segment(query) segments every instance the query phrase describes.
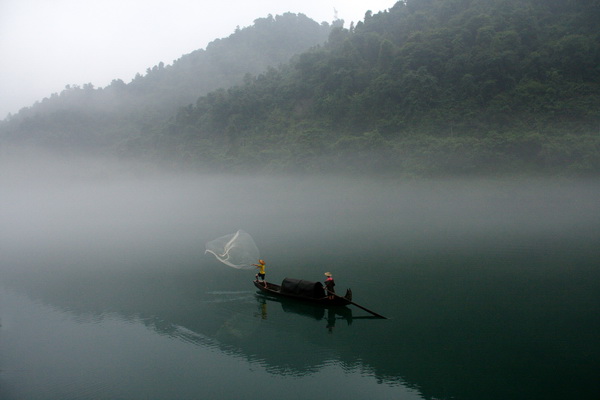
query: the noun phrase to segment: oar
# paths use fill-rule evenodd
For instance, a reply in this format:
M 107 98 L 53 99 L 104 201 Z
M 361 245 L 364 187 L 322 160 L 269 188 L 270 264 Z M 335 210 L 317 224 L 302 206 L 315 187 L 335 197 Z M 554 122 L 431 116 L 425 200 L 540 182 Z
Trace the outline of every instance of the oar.
M 346 298 L 338 295 L 326 289 L 325 289 L 327 292 L 334 296 L 347 301 L 351 304 L 370 313 L 375 316 L 382 319 L 386 319 L 388 318 L 371 310 L 367 309 L 367 308 L 349 300 Z

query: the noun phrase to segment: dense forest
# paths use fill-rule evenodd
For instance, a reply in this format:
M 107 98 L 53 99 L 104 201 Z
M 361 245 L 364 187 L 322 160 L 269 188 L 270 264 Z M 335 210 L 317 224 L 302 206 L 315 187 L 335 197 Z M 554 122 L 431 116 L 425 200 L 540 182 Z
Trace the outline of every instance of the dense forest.
M 183 168 L 317 172 L 338 171 L 427 176 L 451 174 L 539 173 L 573 175 L 598 174 L 600 170 L 600 45 L 600 0 L 409 0 L 397 2 L 389 11 L 374 14 L 367 12 L 363 21 L 346 27 L 340 21 L 331 25 L 313 23 L 314 43 L 327 28 L 327 42 L 297 54 L 288 62 L 270 63 L 271 67 L 261 70 L 235 71 L 238 81 L 225 77 L 217 82 L 220 88 L 193 86 L 198 73 L 186 75 L 182 64 L 177 78 L 166 79 L 142 94 L 148 115 L 136 110 L 137 125 L 123 114 L 106 117 L 106 110 L 89 108 L 82 124 L 95 120 L 111 126 L 113 131 L 95 139 L 94 144 L 107 146 L 124 157 L 138 157 L 155 162 L 165 162 Z M 35 136 L 38 143 L 45 140 L 41 133 L 55 122 L 53 141 L 67 145 L 60 136 L 65 125 L 78 132 L 77 119 L 82 116 L 70 108 L 61 109 L 63 125 L 41 109 L 43 102 L 5 121 L 2 131 L 5 137 Z M 131 95 L 140 81 L 161 80 L 163 71 L 176 69 L 176 63 L 171 67 L 157 66 L 127 85 L 118 82 L 103 90 L 112 96 Z M 285 48 L 282 37 L 296 37 L 280 32 L 260 39 L 263 55 L 273 48 Z M 187 103 L 197 92 L 195 102 L 170 113 L 152 108 L 152 102 Z M 171 100 L 187 85 L 192 86 L 184 101 Z M 261 20 L 259 24 L 273 24 L 279 17 Z M 72 88 L 57 97 L 67 99 Z M 82 87 L 78 96 L 94 89 Z

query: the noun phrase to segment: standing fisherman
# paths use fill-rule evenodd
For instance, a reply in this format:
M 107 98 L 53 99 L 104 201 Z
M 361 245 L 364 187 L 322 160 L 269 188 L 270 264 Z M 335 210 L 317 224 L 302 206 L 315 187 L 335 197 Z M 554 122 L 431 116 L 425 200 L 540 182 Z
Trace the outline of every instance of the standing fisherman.
M 258 262 L 260 264 L 251 264 L 254 266 L 259 269 L 259 271 L 256 275 L 256 280 L 257 282 L 260 278 L 264 284 L 265 287 L 267 287 L 267 283 L 265 280 L 265 266 L 266 268 L 265 262 L 261 259 L 259 259 Z
M 331 273 L 327 271 L 324 275 L 327 277 L 324 283 L 326 291 L 327 291 L 328 297 L 331 300 L 333 300 L 335 296 L 335 288 L 334 290 L 335 283 Z

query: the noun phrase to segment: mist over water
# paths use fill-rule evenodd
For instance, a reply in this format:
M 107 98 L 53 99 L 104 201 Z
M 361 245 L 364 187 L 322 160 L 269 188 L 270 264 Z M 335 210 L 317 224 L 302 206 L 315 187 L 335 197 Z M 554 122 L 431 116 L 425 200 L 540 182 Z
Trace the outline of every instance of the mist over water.
M 436 399 L 524 398 L 591 398 L 599 389 L 594 374 L 600 364 L 600 351 L 596 338 L 599 327 L 600 277 L 596 262 L 600 257 L 600 182 L 596 180 L 500 179 L 403 181 L 388 178 L 310 177 L 176 174 L 104 160 L 52 160 L 42 157 L 0 161 L 0 398 L 235 398 L 263 398 L 264 390 L 287 393 L 283 398 L 306 398 L 306 391 L 332 384 L 341 397 L 362 393 L 370 398 Z M 360 319 L 369 315 L 358 309 L 332 310 L 264 299 L 256 294 L 251 283 L 255 272 L 232 269 L 204 254 L 204 243 L 242 228 L 253 237 L 267 265 L 267 280 L 278 283 L 286 276 L 322 281 L 324 271 L 333 271 L 339 292 L 351 286 L 357 302 L 391 318 L 387 321 Z

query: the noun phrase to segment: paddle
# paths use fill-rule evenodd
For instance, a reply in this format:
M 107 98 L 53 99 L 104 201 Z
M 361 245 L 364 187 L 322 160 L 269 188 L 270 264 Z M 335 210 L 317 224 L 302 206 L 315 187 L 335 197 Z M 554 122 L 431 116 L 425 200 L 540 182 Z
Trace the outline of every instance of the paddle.
M 367 308 L 347 299 L 344 297 L 338 295 L 326 289 L 325 289 L 328 293 L 336 297 L 343 299 L 347 301 L 351 304 L 370 313 L 375 316 L 382 319 L 388 319 L 388 318 L 371 310 L 367 309 Z

